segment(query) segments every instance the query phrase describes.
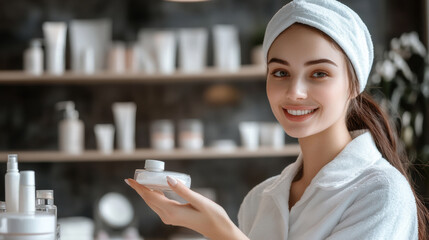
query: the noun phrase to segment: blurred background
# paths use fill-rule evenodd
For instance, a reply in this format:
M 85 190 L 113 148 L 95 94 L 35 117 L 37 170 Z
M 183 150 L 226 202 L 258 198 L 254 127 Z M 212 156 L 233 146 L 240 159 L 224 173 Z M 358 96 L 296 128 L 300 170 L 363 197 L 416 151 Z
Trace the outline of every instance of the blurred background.
M 241 200 L 252 187 L 269 177 L 278 174 L 297 157 L 296 140 L 279 133 L 265 93 L 265 74 L 260 51 L 265 26 L 276 11 L 289 1 L 261 0 L 216 0 L 197 2 L 178 2 L 158 0 L 16 0 L 0 2 L 0 172 L 6 172 L 7 153 L 18 153 L 20 170 L 36 170 L 36 189 L 53 189 L 59 219 L 64 219 L 64 229 L 88 232 L 98 239 L 139 239 L 199 239 L 198 235 L 177 227 L 166 226 L 124 182 L 125 178 L 133 177 L 135 169 L 144 168 L 144 160 L 150 158 L 165 160 L 165 169 L 189 174 L 192 178 L 192 187 L 222 205 L 235 223 Z M 416 183 L 416 189 L 426 200 L 429 196 L 429 159 L 429 63 L 426 49 L 429 43 L 428 0 L 341 0 L 359 14 L 370 30 L 375 48 L 375 59 L 369 90 L 390 114 L 415 165 L 412 175 Z M 0 199 L 4 199 L 4 185 L 0 185 Z M 112 216 L 126 215 L 121 221 Z M 69 104 L 57 105 L 65 101 L 73 101 Z M 134 130 L 123 126 L 133 124 Z M 111 137 L 112 126 L 116 135 Z

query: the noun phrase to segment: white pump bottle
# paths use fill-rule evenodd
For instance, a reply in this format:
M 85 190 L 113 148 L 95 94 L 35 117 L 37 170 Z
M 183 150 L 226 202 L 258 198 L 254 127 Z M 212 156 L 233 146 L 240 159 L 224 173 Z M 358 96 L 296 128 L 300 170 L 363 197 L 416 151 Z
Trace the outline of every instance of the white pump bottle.
M 60 102 L 56 105 L 58 110 L 64 110 L 64 119 L 60 121 L 59 126 L 59 150 L 71 154 L 79 154 L 83 152 L 84 146 L 84 126 L 83 122 L 79 118 L 79 113 L 75 110 L 75 106 L 74 102 L 70 101 L 63 101 L 65 102 Z

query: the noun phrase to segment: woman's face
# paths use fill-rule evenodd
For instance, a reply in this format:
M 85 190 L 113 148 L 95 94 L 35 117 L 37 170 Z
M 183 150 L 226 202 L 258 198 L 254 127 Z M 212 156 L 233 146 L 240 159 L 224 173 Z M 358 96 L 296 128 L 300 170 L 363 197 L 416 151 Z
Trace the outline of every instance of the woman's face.
M 346 111 L 348 106 L 349 92 L 347 67 L 343 53 L 334 46 L 332 42 L 316 30 L 295 23 L 276 38 L 271 47 L 268 56 L 267 94 L 273 113 L 288 135 L 297 138 L 304 138 L 340 126 L 344 127 Z

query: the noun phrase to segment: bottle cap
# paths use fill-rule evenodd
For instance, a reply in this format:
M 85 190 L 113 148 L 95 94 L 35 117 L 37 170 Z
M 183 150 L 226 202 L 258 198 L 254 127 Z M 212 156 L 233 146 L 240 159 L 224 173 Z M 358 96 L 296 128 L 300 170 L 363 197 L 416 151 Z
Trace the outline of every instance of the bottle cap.
M 18 171 L 18 165 L 17 161 L 18 157 L 17 154 L 9 154 L 8 157 L 7 167 L 7 171 Z
M 32 39 L 30 42 L 30 46 L 36 48 L 40 48 L 42 45 L 42 41 L 44 40 L 40 39 Z
M 79 115 L 78 111 L 76 110 L 75 109 L 75 105 L 73 101 L 64 101 L 62 102 L 58 102 L 56 105 L 57 109 L 60 110 L 64 110 L 64 118 L 67 119 L 78 119 Z
M 165 163 L 163 161 L 155 160 L 146 160 L 145 163 L 145 169 L 149 171 L 155 171 L 159 172 L 164 170 Z
M 35 172 L 33 171 L 21 171 L 20 174 L 20 185 L 27 186 L 35 186 Z
M 53 190 L 36 190 L 36 198 L 39 199 L 53 199 L 54 197 L 54 195 Z

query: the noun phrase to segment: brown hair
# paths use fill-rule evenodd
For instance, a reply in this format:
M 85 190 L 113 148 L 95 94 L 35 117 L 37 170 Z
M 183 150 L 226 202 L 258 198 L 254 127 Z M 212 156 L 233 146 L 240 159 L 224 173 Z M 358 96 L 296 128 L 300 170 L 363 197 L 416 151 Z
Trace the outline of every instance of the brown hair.
M 359 83 L 350 60 L 344 55 L 346 59 L 349 77 L 349 82 L 350 96 L 357 96 L 350 100 L 346 121 L 347 127 L 349 131 L 361 129 L 369 129 L 377 147 L 383 157 L 389 161 L 398 171 L 402 173 L 412 187 L 417 206 L 418 224 L 418 238 L 421 240 L 429 240 L 429 233 L 427 227 L 429 220 L 429 213 L 423 202 L 414 190 L 414 185 L 411 180 L 410 175 L 410 171 L 411 163 L 403 146 L 403 145 L 398 139 L 396 132 L 392 128 L 387 116 L 370 95 L 365 92 L 359 94 Z

